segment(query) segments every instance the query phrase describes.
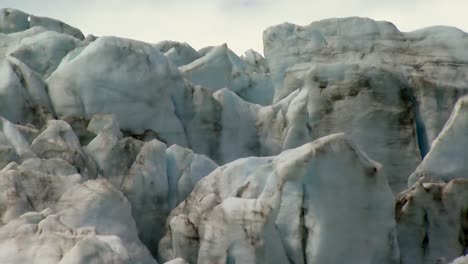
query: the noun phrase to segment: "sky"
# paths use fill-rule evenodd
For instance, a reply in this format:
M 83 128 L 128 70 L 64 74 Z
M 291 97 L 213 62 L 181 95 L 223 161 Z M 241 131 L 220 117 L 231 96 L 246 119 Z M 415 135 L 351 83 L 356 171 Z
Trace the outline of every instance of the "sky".
M 429 26 L 438 25 L 454 26 L 468 32 L 468 0 L 322 0 L 318 1 L 308 0 L 0 0 L 0 8 L 9 7 L 15 8 L 37 16 L 46 16 L 61 20 L 82 30 L 85 35 L 90 34 L 98 36 L 111 35 L 154 43 L 164 40 L 174 40 L 188 43 L 196 49 L 228 43 L 229 48 L 240 54 L 251 48 L 263 53 L 262 32 L 268 27 L 286 22 L 302 25 L 306 25 L 318 20 L 335 17 L 357 16 L 393 22 L 401 31 L 410 31 Z

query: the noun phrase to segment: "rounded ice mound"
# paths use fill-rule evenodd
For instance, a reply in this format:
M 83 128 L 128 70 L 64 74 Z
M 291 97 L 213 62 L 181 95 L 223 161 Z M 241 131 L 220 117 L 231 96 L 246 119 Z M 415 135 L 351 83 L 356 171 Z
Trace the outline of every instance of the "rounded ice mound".
M 91 43 L 72 58 L 66 59 L 48 79 L 49 92 L 54 109 L 59 116 L 75 115 L 89 118 L 98 113 L 111 113 L 115 114 L 122 129 L 137 133 L 141 133 L 148 129 L 155 131 L 159 134 L 170 144 L 175 143 L 185 146 L 187 145 L 183 128 L 177 114 L 178 109 L 182 109 L 184 105 L 185 82 L 177 69 L 167 61 L 163 54 L 154 49 L 151 45 L 141 42 L 113 37 L 101 37 Z
M 29 15 L 21 11 L 9 8 L 4 8 L 6 9 L 0 9 L 0 32 L 5 33 L 7 34 L 16 32 L 23 31 L 29 28 L 29 24 L 28 17 Z
M 84 36 L 80 30 L 69 25 L 61 21 L 50 18 L 44 17 L 39 17 L 22 12 L 22 11 L 10 8 L 0 9 L 0 33 L 13 33 L 23 31 L 35 27 L 43 27 L 49 30 L 70 35 L 83 41 Z
M 19 59 L 44 78 L 47 78 L 58 66 L 63 58 L 71 51 L 77 47 L 80 41 L 75 38 L 68 35 L 62 34 L 52 31 L 47 31 L 36 35 L 22 39 L 19 45 L 13 48 L 9 55 Z

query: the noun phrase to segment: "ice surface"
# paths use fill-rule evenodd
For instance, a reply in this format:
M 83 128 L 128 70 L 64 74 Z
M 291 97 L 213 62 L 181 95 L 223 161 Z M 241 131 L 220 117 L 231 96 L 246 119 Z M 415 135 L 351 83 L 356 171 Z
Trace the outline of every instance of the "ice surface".
M 97 175 L 96 170 L 96 166 L 84 151 L 80 145 L 78 138 L 69 124 L 61 120 L 49 120 L 45 129 L 35 138 L 31 144 L 31 148 L 37 156 L 44 159 L 61 158 L 74 166 L 78 169 L 78 173 L 82 174 L 86 178 L 96 178 Z
M 154 47 L 164 54 L 175 66 L 179 67 L 188 64 L 201 57 L 202 56 L 187 43 L 183 43 L 172 41 L 163 41 L 154 45 Z
M 13 122 L 18 122 L 31 123 L 37 125 L 42 123 L 47 119 L 46 115 L 51 112 L 51 107 L 45 84 L 41 78 L 20 61 L 15 58 L 10 57 L 4 58 L 0 57 L 0 111 L 3 117 Z
M 412 188 L 401 193 L 397 198 L 396 213 L 398 236 L 398 242 L 400 246 L 401 263 L 422 264 L 437 263 L 442 260 L 451 261 L 455 258 L 467 253 L 467 229 L 468 219 L 466 215 L 466 210 L 468 207 L 468 181 L 465 179 L 457 179 L 446 183 L 416 183 Z
M 432 148 L 413 174 L 409 177 L 408 186 L 410 187 L 419 180 L 424 181 L 443 181 L 447 182 L 454 179 L 461 178 L 468 178 L 468 155 L 466 151 L 468 144 L 468 95 L 459 99 L 455 106 L 452 114 L 439 136 L 434 140 Z
M 458 29 L 449 27 L 431 27 L 407 33 L 400 32 L 393 24 L 385 21 L 376 21 L 366 18 L 351 17 L 339 19 L 327 19 L 312 23 L 306 26 L 299 26 L 286 23 L 268 28 L 264 33 L 264 52 L 270 69 L 275 91 L 275 103 L 289 94 L 295 85 L 290 81 L 296 79 L 296 86 L 300 84 L 303 79 L 302 75 L 307 72 L 307 68 L 313 67 L 318 63 L 351 63 L 368 64 L 378 67 L 383 67 L 388 71 L 403 75 L 408 81 L 421 110 L 421 116 L 426 126 L 429 143 L 433 141 L 440 131 L 447 120 L 456 101 L 461 95 L 468 93 L 467 86 L 468 39 L 466 33 Z
M 14 124 L 5 119 L 0 117 L 0 167 L 2 168 L 6 166 L 9 162 L 20 162 L 26 159 L 31 158 L 36 156 L 32 151 L 26 139 L 22 135 L 19 131 Z
M 187 145 L 182 125 L 176 115 L 176 108 L 182 107 L 185 84 L 179 72 L 168 63 L 167 59 L 150 45 L 140 42 L 112 37 L 100 37 L 85 48 L 74 58 L 60 65 L 56 71 L 48 78 L 49 93 L 56 113 L 62 116 L 71 115 L 76 115 L 90 118 L 95 113 L 111 113 L 115 114 L 122 128 L 137 133 L 142 133 L 146 128 L 157 132 L 170 143 L 177 143 L 183 146 Z
M 17 32 L 24 31 L 30 28 L 39 27 L 43 27 L 49 30 L 70 35 L 79 39 L 85 39 L 82 33 L 80 30 L 60 21 L 51 18 L 43 17 L 39 17 L 32 15 L 27 14 L 19 10 L 14 9 L 10 8 L 2 8 L 0 11 L 0 33 L 12 33 Z
M 97 180 L 74 185 L 67 190 L 55 205 L 55 210 L 48 208 L 40 212 L 31 212 L 24 214 L 0 228 L 0 262 L 5 263 L 58 263 L 62 264 L 69 263 L 79 264 L 92 263 L 131 263 L 152 264 L 157 263 L 138 239 L 135 223 L 132 218 L 130 206 L 125 197 L 105 181 Z
M 51 31 L 47 31 L 28 38 L 22 39 L 19 45 L 11 49 L 9 55 L 18 59 L 23 62 L 44 78 L 46 78 L 57 68 L 61 61 L 68 53 L 76 48 L 80 44 L 79 40 L 73 37 Z
M 166 258 L 181 257 L 192 263 L 222 263 L 226 262 L 259 263 L 288 263 L 288 257 L 303 256 L 303 259 L 296 258 L 298 264 L 305 260 L 309 263 L 338 263 L 342 256 L 347 256 L 347 263 L 394 263 L 398 258 L 398 249 L 396 245 L 395 223 L 393 219 L 393 196 L 384 176 L 380 174 L 380 165 L 370 160 L 346 140 L 344 134 L 334 134 L 291 150 L 286 151 L 276 157 L 240 159 L 217 169 L 199 183 L 190 196 L 173 211 L 168 219 L 169 228 L 166 229 L 166 235 L 160 243 L 160 254 Z M 284 188 L 287 183 L 300 183 L 302 210 L 295 211 L 291 218 L 298 217 L 299 221 L 277 223 L 277 216 L 284 210 L 291 212 L 289 205 L 281 203 L 297 196 L 296 191 L 290 193 L 291 188 Z M 279 230 L 288 235 L 289 230 L 295 232 L 297 241 L 283 241 Z M 322 248 L 333 248 L 334 255 Z M 300 247 L 286 246 L 292 242 Z M 389 239 L 394 240 L 389 245 Z M 362 213 L 356 214 L 356 210 Z
M 187 43 L 164 41 L 154 44 L 109 36 L 84 36 L 79 30 L 54 19 L 39 17 L 12 9 L 0 9 L 0 263 L 156 263 L 156 259 L 162 263 L 363 263 L 463 263 L 468 243 L 466 140 L 467 134 L 468 34 L 456 28 L 438 26 L 404 33 L 388 22 L 355 17 L 322 20 L 303 27 L 287 23 L 268 28 L 264 34 L 264 57 L 252 49 L 238 56 L 226 45 L 205 47 L 197 51 Z
M 179 68 L 186 78 L 195 84 L 203 86 L 214 92 L 224 88 L 230 89 L 249 102 L 267 105 L 271 103 L 273 95 L 273 87 L 265 65 L 260 54 L 250 51 L 249 56 L 250 61 L 246 60 L 244 61 L 229 49 L 226 44 L 220 46 L 211 48 L 204 56 L 190 63 Z

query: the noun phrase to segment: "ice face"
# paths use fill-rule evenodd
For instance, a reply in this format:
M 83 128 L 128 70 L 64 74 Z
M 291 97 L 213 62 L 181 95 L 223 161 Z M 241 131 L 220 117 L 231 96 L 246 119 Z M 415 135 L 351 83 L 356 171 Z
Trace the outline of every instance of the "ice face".
M 387 244 L 389 238 L 396 239 L 393 217 L 393 196 L 384 177 L 380 173 L 380 165 L 370 160 L 351 145 L 342 134 L 334 134 L 285 152 L 276 157 L 240 159 L 217 169 L 199 183 L 189 197 L 174 210 L 169 218 L 166 236 L 160 242 L 160 254 L 164 257 L 181 257 L 190 262 L 204 263 L 233 261 L 247 263 L 287 263 L 292 259 L 294 263 L 303 263 L 304 257 L 309 262 L 326 263 L 338 263 L 341 256 L 346 255 L 348 263 L 369 263 L 373 260 L 377 260 L 381 263 L 393 263 L 398 255 L 398 249 Z M 333 247 L 335 254 L 320 249 Z M 355 214 L 356 211 L 366 210 L 365 214 Z M 366 236 L 360 236 L 361 232 L 365 232 Z
M 83 36 L 80 31 L 60 21 L 36 16 L 12 9 L 1 9 L 0 18 L 0 263 L 157 263 L 254 263 L 344 263 L 425 263 L 460 263 L 468 250 L 466 138 L 467 130 L 468 54 L 467 33 L 454 28 L 438 26 L 405 33 L 399 31 L 392 23 L 356 17 L 323 20 L 303 27 L 287 23 L 268 28 L 264 34 L 265 57 L 251 49 L 239 57 L 226 44 L 195 50 L 187 43 L 168 41 L 153 44 L 115 37 Z

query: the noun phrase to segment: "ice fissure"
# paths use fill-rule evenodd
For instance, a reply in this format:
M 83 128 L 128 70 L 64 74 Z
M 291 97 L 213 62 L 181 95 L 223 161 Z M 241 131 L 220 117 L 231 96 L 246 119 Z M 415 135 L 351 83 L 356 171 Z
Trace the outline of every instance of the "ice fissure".
M 422 117 L 421 112 L 420 106 L 418 102 L 413 94 L 410 95 L 410 96 L 413 107 L 414 115 L 415 120 L 414 121 L 416 131 L 416 135 L 418 146 L 420 153 L 420 154 L 423 159 L 429 151 L 430 147 L 430 144 L 426 129 L 426 126 Z

